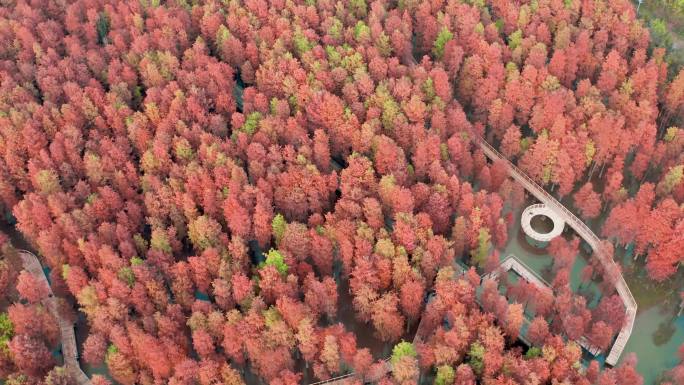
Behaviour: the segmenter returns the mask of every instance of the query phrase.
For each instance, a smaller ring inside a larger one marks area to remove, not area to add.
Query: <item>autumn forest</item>
[[[684,384],[684,271],[684,116],[684,75],[628,0],[3,0],[0,4],[0,378],[7,385],[367,385],[534,385],[551,384],[618,385]],[[638,342],[651,313],[661,321],[651,355]]]

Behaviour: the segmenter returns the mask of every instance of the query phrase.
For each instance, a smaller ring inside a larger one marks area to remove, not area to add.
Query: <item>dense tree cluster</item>
[[[536,0],[523,4],[505,1],[267,0],[188,2],[77,0],[68,3],[45,0],[17,0],[0,10],[0,200],[17,220],[17,228],[40,252],[51,269],[51,284],[73,295],[91,330],[83,346],[83,360],[93,365],[104,364],[119,384],[239,384],[248,370],[270,384],[297,384],[305,373],[322,380],[353,370],[363,379],[380,372],[380,384],[416,382],[421,373],[434,373],[442,384],[511,383],[533,376],[544,382],[640,384],[631,363],[599,374],[594,363],[584,375],[578,368],[580,348],[561,339],[586,336],[603,350],[622,325],[622,303],[608,294],[592,312],[569,288],[569,275],[580,241],[560,239],[554,243],[554,296],[519,284],[509,287],[511,306],[490,280],[483,283],[482,311],[475,302],[476,272],[457,279],[451,266],[460,259],[485,271],[493,270],[508,239],[508,213],[525,201],[523,188],[508,177],[504,162],[490,162],[470,138],[482,134],[539,183],[573,198],[582,218],[598,218],[608,206],[613,209],[604,226],[605,235],[648,255],[649,273],[658,280],[670,276],[679,261],[683,230],[682,129],[671,127],[684,107],[684,73],[667,85],[661,53],[648,53],[649,36],[627,1]],[[371,325],[378,338],[392,346],[421,319],[429,319],[428,331],[417,346],[395,348],[392,374],[383,375],[384,357],[375,357],[340,320],[338,303],[349,295],[356,320]],[[510,344],[518,337],[527,305],[535,310],[529,338],[535,346],[525,356]],[[32,306],[40,297],[29,277],[19,277],[18,290]],[[650,181],[632,198],[629,186],[645,178]],[[45,368],[18,368],[35,379]],[[17,338],[17,358],[30,342]],[[626,221],[628,214],[650,219]]]
[[[420,368],[437,368],[435,384],[473,385],[477,383],[496,384],[551,383],[561,378],[571,384],[642,384],[642,380],[634,368],[636,362],[630,358],[620,367],[599,372],[597,362],[593,360],[585,370],[579,370],[582,351],[576,343],[565,343],[561,337],[549,333],[547,322],[538,317],[529,326],[528,337],[533,344],[523,355],[520,347],[508,348],[507,340],[515,339],[521,325],[523,309],[520,304],[508,305],[507,301],[497,293],[494,281],[485,281],[482,298],[484,313],[475,301],[474,291],[478,285],[477,275],[470,272],[457,278],[452,268],[442,268],[435,281],[435,295],[427,305],[418,334],[426,342],[417,344]],[[491,305],[503,309],[491,309]],[[504,316],[497,311],[504,311]]]
[[[7,236],[0,231],[0,297],[2,301],[0,305],[0,375],[9,384],[25,383],[31,379],[44,379],[43,383],[47,385],[63,384],[69,379],[63,366],[58,366],[61,360],[55,359],[52,353],[58,345],[60,336],[59,325],[51,313],[39,302],[47,297],[48,289],[42,281],[37,280],[29,273],[21,268],[21,263],[16,250],[11,244]]]

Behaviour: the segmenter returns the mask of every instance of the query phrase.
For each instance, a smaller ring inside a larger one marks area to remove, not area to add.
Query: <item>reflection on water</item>
[[[626,278],[639,306],[633,332],[622,355],[623,360],[631,351],[638,355],[637,369],[644,378],[644,385],[656,384],[661,373],[675,366],[679,360],[677,352],[680,345],[684,344],[684,316],[676,316],[678,301],[672,299],[672,294],[679,290],[674,284],[665,291],[648,280],[630,276],[628,266]],[[355,318],[347,281],[342,281],[339,286],[338,316],[335,321],[342,322],[346,329],[356,333],[358,348],[367,347],[376,359],[386,357],[390,354],[393,344],[383,342],[375,337],[372,325],[359,322]],[[548,281],[552,280],[551,271],[554,258],[543,249],[536,248],[527,243],[519,224],[520,211],[514,215],[515,220],[509,235],[509,242],[501,253],[501,259],[512,253]],[[586,255],[579,254],[572,269],[570,284],[574,291],[585,297],[590,308],[595,306],[600,299],[601,294],[595,282],[585,283],[581,281],[581,269],[587,265]],[[9,222],[0,219],[0,230],[6,233],[16,247],[32,250],[30,246]],[[80,350],[89,330],[82,314],[76,326],[76,338]],[[95,368],[81,361],[82,368],[89,377],[96,373],[110,378],[104,364]],[[295,367],[305,373],[302,383],[309,383],[313,377],[302,361],[298,360]],[[258,379],[247,369],[242,372],[247,384],[258,384]],[[410,331],[402,337],[409,342],[415,333],[416,321]],[[630,263],[631,259],[627,252],[622,261]],[[643,266],[636,269],[642,270]]]
[[[638,314],[635,323],[634,331],[625,348],[622,359],[630,352],[636,353],[639,359],[637,369],[644,378],[644,385],[656,384],[658,377],[662,372],[672,368],[678,363],[679,359],[677,352],[679,347],[684,341],[684,317],[678,316],[670,309],[666,309],[660,306],[655,306]]]
[[[346,330],[352,332],[356,335],[357,343],[357,348],[368,348],[373,356],[376,360],[386,358],[391,354],[391,350],[394,344],[384,342],[375,336],[375,329],[369,322],[368,324],[358,321],[354,315],[354,311],[352,302],[353,298],[349,292],[348,280],[342,280],[338,286],[338,309],[336,322],[342,322]],[[416,320],[400,339],[407,341],[412,341],[417,329],[419,320]]]
[[[553,221],[548,217],[544,215],[536,215],[531,218],[530,224],[533,230],[534,230],[541,234],[545,234],[549,233],[553,230],[554,226]]]
[[[655,346],[659,346],[663,345],[669,341],[674,335],[677,329],[674,326],[674,319],[670,319],[670,320],[660,323],[657,329],[653,335],[653,342]]]
[[[671,282],[668,286],[656,285],[643,275],[643,261],[638,261],[637,266],[625,267],[625,277],[638,305],[638,312],[635,322],[633,332],[621,357],[621,361],[630,353],[636,353],[638,357],[637,369],[644,379],[644,385],[657,385],[660,374],[674,367],[679,362],[678,349],[684,342],[684,316],[677,316],[678,304],[677,294],[680,289],[676,282]],[[553,257],[549,255],[545,249],[535,248],[528,243],[520,225],[520,210],[514,213],[515,222],[509,232],[509,242],[501,253],[501,259],[512,253],[548,281],[552,280],[551,271],[553,264]],[[570,285],[575,292],[585,297],[589,308],[596,307],[602,295],[596,282],[582,282],[580,273],[591,257],[582,249],[571,271]],[[632,263],[631,247],[625,255],[617,255],[616,258],[626,265]],[[632,269],[642,274],[632,274]],[[598,361],[602,362],[603,357],[599,356]],[[573,233],[567,229],[566,225],[566,232]]]

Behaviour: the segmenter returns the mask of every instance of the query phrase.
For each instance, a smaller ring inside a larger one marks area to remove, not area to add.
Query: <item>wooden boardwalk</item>
[[[38,259],[34,254],[26,250],[18,250],[23,266],[23,268],[44,284],[48,289],[49,296],[40,302],[54,317],[58,321],[60,330],[62,350],[65,366],[67,371],[79,385],[92,385],[90,380],[80,367],[78,360],[78,353],[73,324],[61,316],[57,306],[57,300],[51,288]]]
[[[488,279],[495,279],[501,274],[510,270],[512,270],[521,277],[527,281],[535,285],[538,289],[546,291],[553,295],[553,291],[550,284],[541,277],[534,271],[521,261],[515,256],[511,254],[505,258],[503,262],[492,272],[482,276],[483,280]],[[584,335],[582,337],[575,341],[586,350],[595,356],[599,355],[601,353],[601,349],[591,344]],[[524,323],[529,324],[530,321],[526,318],[523,318]]]
[[[365,378],[358,378],[355,373],[349,373],[338,376],[327,380],[320,381],[313,383],[308,384],[310,385],[337,385],[350,384],[357,380],[361,381],[363,383],[376,383],[380,381],[385,375],[392,371],[392,366],[389,359],[385,359],[382,367],[377,368],[375,372],[366,374]]]
[[[473,136],[472,140],[481,148],[486,156],[492,160],[505,160],[509,175],[540,201],[545,204],[557,214],[563,218],[592,249],[607,273],[615,272],[615,283],[616,289],[625,307],[626,318],[625,324],[619,333],[606,359],[606,363],[613,366],[617,363],[632,332],[637,310],[637,304],[619,269],[610,255],[606,254],[600,245],[600,240],[589,227],[546,191],[495,149],[480,137]]]
[[[508,255],[504,260],[494,271],[483,276],[483,279],[492,278],[490,279],[495,279],[502,273],[512,270],[525,280],[536,285],[540,289],[552,293],[552,290],[550,286],[542,277],[538,276],[535,272],[516,257],[512,255]]]

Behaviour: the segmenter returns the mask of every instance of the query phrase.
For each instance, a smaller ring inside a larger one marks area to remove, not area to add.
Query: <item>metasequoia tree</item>
[[[301,357],[319,381],[353,368],[372,383],[414,383],[430,371],[446,384],[509,383],[535,378],[538,382],[634,382],[633,363],[587,375],[575,369],[579,350],[556,335],[585,336],[604,346],[601,333],[619,330],[624,312],[609,295],[591,313],[580,299],[566,292],[578,242],[553,242],[556,294],[520,286],[511,305],[493,281],[483,283],[481,310],[475,302],[480,273],[492,271],[508,241],[515,210],[524,202],[524,188],[508,176],[510,161],[553,195],[573,202],[581,218],[598,220],[609,209],[601,234],[621,247],[633,247],[654,280],[668,280],[681,262],[682,224],[682,81],[681,73],[668,82],[663,51],[649,48],[649,33],[628,1],[510,3],[506,2],[369,2],[357,0],[334,7],[327,2],[278,1],[214,2],[189,6],[181,2],[137,2],[127,5],[79,0],[60,4],[20,0],[3,9],[0,102],[0,207],[16,219],[16,227],[49,268],[53,292],[70,298],[86,316],[90,331],[83,348],[84,361],[105,364],[117,383],[240,384],[247,367],[264,382],[289,385],[302,380],[294,362]],[[58,331],[38,305],[48,292],[38,279],[22,272],[16,285],[10,257],[0,261],[0,291],[29,303],[7,310],[14,329],[8,344],[18,363],[1,357],[8,379],[28,374],[31,382],[60,382],[65,378],[45,357]],[[418,319],[425,331],[411,353],[396,359],[391,376],[346,330],[370,327],[389,349]],[[506,345],[504,335],[517,339],[525,309],[536,314],[528,334],[544,354],[523,356]],[[475,136],[497,148],[507,159],[489,161]],[[453,269],[454,258],[478,266],[460,278]],[[595,270],[610,284],[619,272]],[[357,326],[342,311],[353,311]],[[28,327],[33,316],[41,328]],[[350,294],[350,310],[341,308]]]

